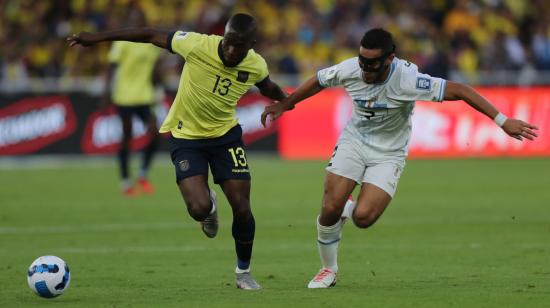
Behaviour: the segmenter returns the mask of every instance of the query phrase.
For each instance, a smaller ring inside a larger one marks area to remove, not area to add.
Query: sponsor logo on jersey
[[[430,90],[431,88],[431,80],[428,78],[422,77],[418,77],[417,80],[416,84],[416,88],[422,90]]]

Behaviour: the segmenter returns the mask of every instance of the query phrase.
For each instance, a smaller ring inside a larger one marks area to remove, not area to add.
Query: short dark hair
[[[254,17],[250,15],[242,13],[237,13],[230,18],[227,24],[228,28],[238,33],[242,33],[242,34],[255,31],[257,27],[256,21]]]
[[[381,49],[383,53],[391,52],[395,50],[395,47],[391,33],[381,28],[375,28],[366,32],[361,40],[361,47],[368,49]]]

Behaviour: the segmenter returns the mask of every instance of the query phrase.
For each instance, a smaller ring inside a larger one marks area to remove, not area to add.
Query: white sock
[[[323,265],[323,268],[328,268],[335,272],[339,271],[338,270],[337,261],[337,252],[338,246],[341,236],[342,224],[340,220],[333,226],[321,226],[317,217],[318,243],[318,248],[322,265]]]
[[[132,181],[126,178],[121,181],[121,186],[123,190],[125,190],[129,189],[133,186]]]
[[[246,269],[241,269],[237,266],[235,270],[236,275],[237,274],[248,273],[250,272],[250,267]]]
[[[145,179],[147,178],[148,172],[147,170],[141,169],[139,174],[139,178],[141,179]]]
[[[356,204],[357,203],[352,200],[347,200],[342,214],[342,218],[352,218],[353,212],[355,210]]]

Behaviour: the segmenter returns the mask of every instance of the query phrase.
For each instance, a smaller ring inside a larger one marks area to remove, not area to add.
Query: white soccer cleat
[[[317,288],[326,288],[333,287],[336,283],[337,277],[337,273],[327,268],[322,268],[316,276],[309,282],[308,287],[308,288],[312,289]]]
[[[262,288],[261,287],[255,280],[251,275],[250,272],[245,272],[243,273],[236,273],[236,284],[237,288],[245,290],[259,290]]]
[[[217,211],[216,198],[216,194],[214,190],[210,190],[210,199],[213,205],[214,208],[215,206],[215,211],[208,216],[205,220],[200,222],[201,228],[203,232],[206,236],[210,238],[214,238],[217,234],[218,230],[218,218]]]

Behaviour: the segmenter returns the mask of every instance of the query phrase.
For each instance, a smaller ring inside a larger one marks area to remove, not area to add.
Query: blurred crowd
[[[113,0],[0,0],[0,78],[22,86],[34,77],[74,80],[79,78],[103,76],[107,63],[108,43],[91,48],[68,49],[65,38],[80,31],[102,31],[125,26],[125,18],[130,10],[144,10],[149,25],[166,29],[183,29],[205,33],[223,34],[224,24],[230,15],[237,12],[245,12],[257,17],[261,35],[256,48],[266,59],[272,75],[291,76],[293,84],[322,68],[357,54],[360,39],[365,31],[374,27],[383,27],[392,32],[396,41],[398,57],[413,61],[425,72],[446,79],[451,71],[474,75],[479,71],[518,71],[527,68],[539,71],[550,70],[550,0],[409,0],[405,1],[361,0]],[[166,53],[163,57],[162,64],[167,76],[178,76],[182,63],[179,58]]]

